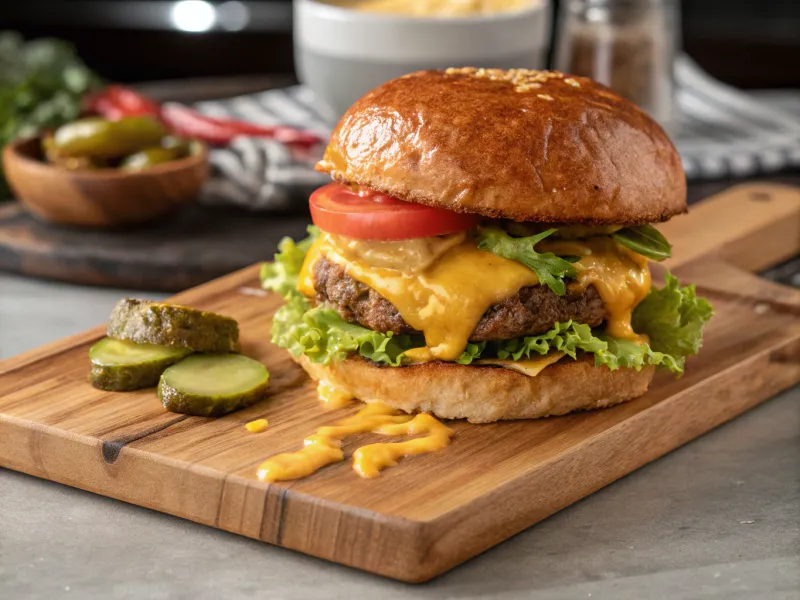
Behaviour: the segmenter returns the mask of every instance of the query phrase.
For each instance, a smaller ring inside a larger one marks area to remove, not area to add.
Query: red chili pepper
[[[227,145],[236,137],[245,135],[271,138],[283,143],[300,147],[309,148],[322,142],[321,138],[313,133],[282,125],[268,126],[232,119],[222,119],[210,117],[184,105],[170,103],[163,106],[131,89],[118,85],[110,85],[100,93],[88,96],[86,100],[87,109],[114,121],[127,116],[151,115],[160,118],[168,128],[178,135],[199,139],[213,145]]]
[[[146,115],[157,116],[161,113],[159,104],[131,89],[118,85],[109,85],[105,91],[105,95],[110,101],[113,104],[119,108],[128,116],[142,116]]]
[[[95,94],[86,97],[84,101],[85,110],[90,113],[98,114],[107,119],[112,120],[118,120],[127,116],[123,110],[117,106],[113,104],[109,98],[103,94]]]
[[[230,119],[212,119],[218,123],[226,125],[234,129],[244,135],[271,137],[280,142],[305,146],[312,146],[321,142],[321,138],[314,133],[300,130],[290,127],[281,125],[271,126]]]
[[[227,145],[240,133],[229,126],[223,125],[210,118],[204,116],[198,112],[183,105],[170,103],[162,106],[161,115],[166,125],[174,132],[180,135],[200,139],[214,145]]]
[[[165,123],[178,134],[201,139],[210,143],[218,145],[224,145],[229,143],[235,138],[242,135],[268,137],[284,143],[302,146],[312,146],[321,142],[320,138],[315,134],[284,126],[264,126],[238,120],[213,118],[205,115],[195,110],[179,104],[167,104],[162,107],[161,116]]]

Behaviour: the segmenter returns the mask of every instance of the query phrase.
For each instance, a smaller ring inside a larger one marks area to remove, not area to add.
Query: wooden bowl
[[[189,157],[154,166],[143,171],[129,172],[113,169],[91,170],[70,170],[49,164],[42,160],[41,139],[37,137],[16,141],[6,146],[3,152],[3,165],[6,177],[16,197],[28,211],[48,222],[75,226],[104,228],[143,223],[165,215],[194,200],[208,174],[207,148],[202,144],[195,142],[194,152]]]

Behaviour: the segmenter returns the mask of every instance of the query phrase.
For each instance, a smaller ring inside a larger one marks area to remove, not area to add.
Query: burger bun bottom
[[[566,414],[575,411],[603,408],[636,398],[645,393],[653,377],[655,367],[646,367],[639,371],[623,368],[612,371],[604,366],[595,366],[590,357],[573,360],[566,358],[546,368],[534,377],[496,366],[470,366],[441,362],[431,362],[402,367],[379,366],[360,357],[355,357],[327,365],[315,364],[302,355],[297,361],[315,381],[323,380],[365,402],[380,402],[408,413],[417,412],[429,413],[444,419],[465,419],[473,423],[487,423],[502,420],[529,419]]]

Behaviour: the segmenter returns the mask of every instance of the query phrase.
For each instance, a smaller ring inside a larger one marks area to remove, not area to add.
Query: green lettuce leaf
[[[468,365],[481,357],[485,350],[488,342],[481,342],[477,343],[469,342],[461,356],[454,362],[464,365]]]
[[[676,373],[683,372],[683,358],[677,358],[652,350],[648,345],[626,340],[617,339],[594,332],[588,325],[568,321],[556,324],[554,328],[540,335],[522,337],[500,342],[489,342],[485,348],[486,353],[497,358],[516,361],[543,356],[552,351],[561,351],[575,360],[578,352],[590,353],[594,355],[596,366],[606,365],[612,371],[622,367],[640,370],[645,366],[652,365],[668,369]],[[457,361],[464,365],[481,357],[473,353],[469,355],[468,363],[466,353]]]
[[[286,296],[297,289],[298,277],[306,255],[311,245],[320,235],[319,229],[315,226],[311,225],[307,227],[308,237],[296,243],[289,237],[283,238],[278,245],[279,252],[274,255],[274,261],[270,263],[262,263],[260,270],[260,279],[263,288]]]
[[[478,230],[478,248],[491,252],[499,256],[522,263],[535,272],[541,284],[546,285],[557,295],[562,296],[567,292],[563,277],[575,277],[576,272],[571,263],[576,261],[577,257],[559,257],[552,253],[537,253],[534,248],[537,243],[554,233],[557,229],[549,229],[538,234],[526,237],[513,237],[499,227],[485,227]]]
[[[653,287],[648,295],[634,310],[632,322],[635,331],[648,335],[651,345],[659,351],[678,357],[694,355],[699,351],[702,341],[702,329],[714,313],[713,308],[707,300],[701,297],[697,297],[694,285],[680,287],[677,279],[667,272],[664,287],[660,289]]]
[[[398,366],[404,361],[402,355],[408,348],[424,346],[424,341],[410,336],[384,334],[344,321],[335,310],[322,306],[311,308],[309,303],[299,292],[293,291],[288,294],[286,304],[277,311],[273,318],[272,337],[273,343],[287,350],[296,357],[304,355],[314,363],[328,364],[332,361],[344,360],[349,354],[356,353],[375,362]]]
[[[412,348],[424,346],[424,342],[420,337],[384,334],[345,322],[333,309],[322,307],[310,308],[308,302],[298,293],[290,294],[286,305],[277,311],[273,322],[272,341],[279,346],[285,348],[295,356],[305,355],[312,362],[326,364],[344,359],[355,353],[374,362],[395,366],[404,364],[404,352]],[[639,370],[648,365],[660,366],[676,373],[683,372],[684,359],[652,350],[648,345],[596,334],[586,325],[570,321],[557,324],[552,330],[540,335],[523,337],[501,342],[470,343],[462,354],[455,362],[464,366],[487,356],[510,360],[519,360],[545,355],[552,351],[561,351],[575,360],[578,352],[592,353],[598,366],[604,365],[613,370],[624,367]]]
[[[606,343],[606,348],[595,352],[595,365],[605,365],[612,371],[618,368],[632,368],[638,371],[643,367],[650,365],[666,369],[678,375],[683,373],[685,360],[685,356],[674,356],[653,350],[650,345],[603,335],[597,338]]]
[[[495,353],[498,358],[513,360],[528,359],[536,354],[544,356],[551,351],[561,351],[575,359],[577,351],[590,352],[599,352],[606,348],[607,344],[595,336],[589,326],[570,321],[555,324],[554,328],[542,334],[517,338],[501,342],[495,342]]]

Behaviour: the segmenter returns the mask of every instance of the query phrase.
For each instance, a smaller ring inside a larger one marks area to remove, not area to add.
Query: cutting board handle
[[[660,265],[653,265],[652,269],[655,275],[664,267],[672,271],[683,281],[695,283],[699,293],[715,292],[735,297],[745,302],[766,303],[777,309],[800,315],[800,290],[768,281],[754,274],[800,254],[800,189],[783,185],[754,183],[737,186],[693,205],[688,212],[658,227],[673,245],[673,257]]]
[[[754,183],[734,187],[691,206],[688,214],[681,215],[658,227],[673,245],[673,257],[663,264],[671,270],[713,254],[724,262],[750,272],[757,272],[775,265],[800,253],[800,188],[768,183]]]

